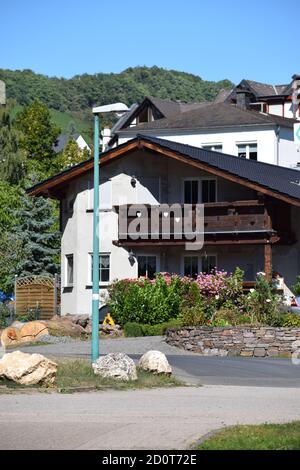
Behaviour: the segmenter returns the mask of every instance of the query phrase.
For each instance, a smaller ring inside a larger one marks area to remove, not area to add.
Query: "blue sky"
[[[150,66],[155,65],[170,69],[186,71],[210,80],[231,79],[234,83],[244,78],[273,83],[287,83],[293,73],[300,73],[300,52],[297,48],[298,21],[300,10],[300,0],[250,0],[248,2],[241,0],[97,0],[3,0],[1,4],[1,18],[0,68],[31,69],[42,74],[61,76],[68,78],[76,74],[104,72],[119,72],[130,66],[145,65]]]

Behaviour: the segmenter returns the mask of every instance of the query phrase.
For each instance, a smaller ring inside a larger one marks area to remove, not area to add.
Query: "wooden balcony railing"
[[[208,203],[204,205],[204,222],[202,226],[202,233],[204,232],[204,244],[259,243],[275,243],[292,239],[290,223],[290,213],[285,203],[261,200],[245,200],[243,201]],[[126,224],[119,224],[119,238],[115,243],[119,245],[148,245],[155,244],[172,245],[187,242],[186,230],[184,233],[184,207],[180,206],[180,214],[167,211],[164,206],[148,206],[145,212],[139,205],[119,206],[120,217],[126,215]],[[191,223],[190,228],[194,233],[197,227],[196,220],[196,207],[192,205]],[[140,224],[140,237],[132,233],[130,227],[135,218]],[[157,211],[158,223],[154,232],[151,224],[151,210]],[[167,225],[164,218],[169,220]]]

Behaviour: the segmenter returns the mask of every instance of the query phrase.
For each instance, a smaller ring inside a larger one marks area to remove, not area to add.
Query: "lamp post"
[[[128,107],[122,103],[115,103],[112,104],[93,108],[94,120],[94,187],[93,210],[93,246],[92,269],[92,344],[91,359],[93,363],[98,359],[99,355],[99,269],[100,235],[99,212],[99,186],[100,182],[99,169],[99,148],[100,126],[100,121],[99,114],[104,113],[123,113],[128,111]]]

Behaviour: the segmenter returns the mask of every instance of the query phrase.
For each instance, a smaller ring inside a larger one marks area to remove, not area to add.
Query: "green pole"
[[[92,268],[93,274],[92,297],[92,362],[96,361],[99,356],[99,117],[96,113],[94,117],[94,187],[93,220],[93,263]]]

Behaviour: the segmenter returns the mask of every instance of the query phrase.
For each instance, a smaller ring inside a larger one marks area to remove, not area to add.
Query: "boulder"
[[[19,344],[21,340],[20,334],[20,330],[17,328],[12,327],[8,327],[3,330],[1,334],[1,346],[5,348],[6,346]]]
[[[21,342],[30,342],[38,340],[40,338],[45,335],[49,335],[49,331],[45,323],[38,321],[32,321],[26,323],[21,327],[20,332],[20,338]]]
[[[102,334],[106,336],[117,337],[122,336],[122,331],[120,325],[101,324],[99,329]]]
[[[0,376],[23,385],[31,385],[40,384],[47,385],[52,384],[55,380],[57,369],[57,364],[51,361],[42,355],[40,354],[29,354],[18,351],[13,351],[15,352],[5,354],[0,361]]]
[[[130,357],[123,353],[112,353],[105,356],[98,358],[92,365],[95,374],[101,376],[105,378],[110,378],[118,380],[128,381],[133,380],[137,380],[137,374],[136,367],[134,361]]]
[[[90,319],[89,315],[78,315],[75,320],[75,323],[79,325],[84,328],[88,325]]]
[[[44,322],[48,329],[51,335],[58,336],[65,336],[78,337],[86,335],[85,329],[78,324],[73,323],[69,316],[67,317],[62,317],[56,316]]]
[[[162,374],[171,375],[172,369],[165,355],[161,351],[150,350],[143,355],[140,359],[138,365],[143,370],[152,372],[155,374]]]

